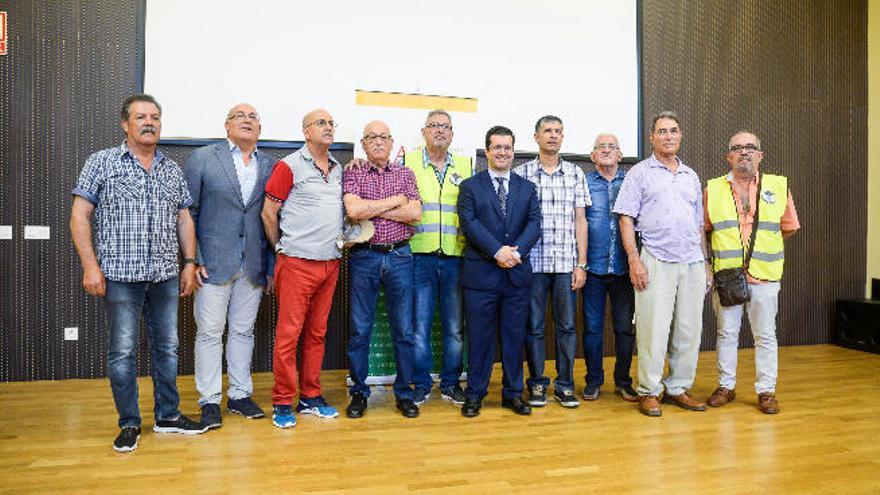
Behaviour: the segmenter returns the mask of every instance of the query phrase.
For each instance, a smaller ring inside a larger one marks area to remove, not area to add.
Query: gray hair
[[[660,112],[653,117],[651,127],[651,134],[653,134],[655,130],[657,121],[661,119],[669,119],[675,121],[679,128],[681,127],[678,117],[676,113],[672,111],[667,110]]]
[[[538,133],[542,125],[550,123],[558,123],[562,126],[563,124],[562,119],[554,115],[545,115],[538,119],[535,125],[535,133]]]
[[[450,114],[446,111],[442,109],[434,109],[429,112],[426,117],[426,121],[432,117],[436,115],[442,115],[446,117],[450,122],[450,126],[452,123],[452,118]]]
[[[728,142],[728,149],[730,146],[731,141],[732,143],[733,138],[739,135],[743,134],[747,134],[751,135],[755,137],[755,143],[760,151],[762,148],[761,141],[757,134],[751,131],[752,130],[747,130],[743,129],[738,131],[732,135]]]

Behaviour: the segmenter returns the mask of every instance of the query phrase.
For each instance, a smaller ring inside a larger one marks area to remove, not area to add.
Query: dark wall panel
[[[789,175],[803,230],[787,244],[787,264],[781,299],[780,344],[822,343],[831,339],[834,300],[862,297],[865,260],[867,143],[867,1],[825,2],[819,0],[764,2],[753,0],[722,2],[644,0],[641,4],[642,34],[643,118],[647,123],[655,112],[669,108],[679,113],[685,136],[680,156],[706,180],[726,171],[722,153],[729,135],[742,128],[753,129],[762,138],[765,150],[764,170]],[[0,1],[0,9],[9,12],[10,55],[0,57],[0,225],[13,225],[13,240],[0,240],[0,381],[105,376],[106,333],[102,305],[80,289],[81,270],[68,233],[70,191],[86,157],[93,151],[119,144],[123,137],[118,125],[118,106],[138,85],[140,6],[139,0]],[[325,368],[345,367],[346,298],[341,284],[330,319]],[[275,301],[266,297],[257,322],[256,369],[270,370]],[[194,330],[191,299],[181,302],[180,372],[191,373]],[[22,240],[24,225],[49,225],[51,240]],[[714,348],[714,324],[707,304],[702,348]],[[162,150],[182,164],[192,147],[164,146]],[[61,335],[65,326],[79,326],[79,341],[65,342]],[[139,372],[147,372],[148,356],[143,348],[139,357]],[[744,334],[743,345],[752,345],[751,338]],[[611,338],[607,338],[606,353],[611,351]],[[269,150],[279,156],[289,151]]]
[[[786,270],[781,293],[778,336],[781,345],[829,342],[832,336],[834,301],[839,298],[862,298],[865,278],[867,140],[867,4],[863,1],[846,2],[798,1],[766,2],[754,0],[727,2],[677,1],[646,1],[642,3],[642,53],[644,120],[649,127],[651,116],[667,108],[678,112],[683,127],[682,159],[699,173],[704,182],[729,170],[722,156],[728,138],[739,129],[751,129],[762,139],[764,150],[763,172],[788,175],[803,230],[786,243]],[[703,337],[703,349],[715,348],[714,321],[707,306]],[[748,332],[743,332],[743,344],[753,345]]]

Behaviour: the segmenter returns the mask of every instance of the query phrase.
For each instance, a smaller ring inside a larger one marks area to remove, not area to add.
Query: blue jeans
[[[179,414],[179,398],[176,382],[178,363],[178,326],[179,281],[177,277],[161,282],[136,282],[130,283],[107,280],[104,299],[109,337],[108,352],[108,374],[115,403],[119,416],[118,426],[141,426],[141,419],[138,403],[138,392],[136,359],[141,315],[145,319],[151,354],[151,371],[154,393],[154,415],[156,421],[175,419]]]
[[[571,273],[535,273],[531,285],[529,313],[529,322],[526,338],[526,350],[529,372],[527,384],[530,388],[536,385],[549,386],[549,378],[544,376],[544,367],[546,358],[544,337],[547,296],[548,290],[552,295],[552,312],[555,325],[556,349],[556,363],[557,377],[554,383],[555,388],[559,390],[572,390],[574,385],[573,366],[577,344],[575,321],[576,292],[571,290]]]
[[[433,364],[431,337],[435,307],[439,307],[439,314],[442,332],[442,365],[440,375],[440,390],[458,385],[463,366],[462,361],[463,344],[462,331],[462,290],[459,279],[463,258],[424,254],[415,254],[413,258],[414,284],[414,302],[415,360],[413,380],[416,389],[430,391],[432,387],[431,369]]]
[[[583,336],[583,346],[587,372],[585,379],[587,386],[601,386],[604,382],[603,357],[603,343],[606,296],[610,297],[612,324],[615,335],[615,359],[614,379],[616,387],[631,386],[630,369],[635,336],[632,322],[634,309],[634,290],[628,275],[600,275],[588,273],[584,289],[583,306],[585,325]]]
[[[348,350],[350,365],[350,377],[353,383],[349,391],[370,397],[370,389],[366,382],[369,364],[369,346],[374,324],[377,302],[381,284],[385,289],[387,309],[394,347],[397,372],[393,388],[397,399],[413,399],[414,393],[410,385],[412,377],[414,351],[413,324],[413,258],[408,245],[385,253],[358,247],[351,250],[349,256],[350,312],[350,332]]]

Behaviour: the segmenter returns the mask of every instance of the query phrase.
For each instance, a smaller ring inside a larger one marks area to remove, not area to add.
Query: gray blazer
[[[259,167],[257,181],[250,198],[242,198],[240,185],[228,141],[224,140],[218,143],[196,149],[190,156],[183,169],[193,201],[190,211],[194,221],[197,239],[197,262],[205,266],[209,277],[207,282],[220,285],[227,283],[238,271],[243,262],[244,273],[254,285],[265,285],[267,272],[271,276],[274,268],[274,252],[266,239],[260,214],[262,209],[265,186],[277,159],[259,149],[256,156]]]

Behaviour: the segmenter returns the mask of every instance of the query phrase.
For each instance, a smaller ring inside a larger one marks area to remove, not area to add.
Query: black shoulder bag
[[[742,267],[729,268],[720,270],[714,274],[714,284],[719,297],[720,304],[726,307],[739,305],[749,301],[751,296],[746,275],[746,268],[749,264],[752,253],[755,240],[758,223],[758,211],[761,199],[760,196],[760,181],[757,188],[753,226],[750,237],[748,250],[745,254]]]

